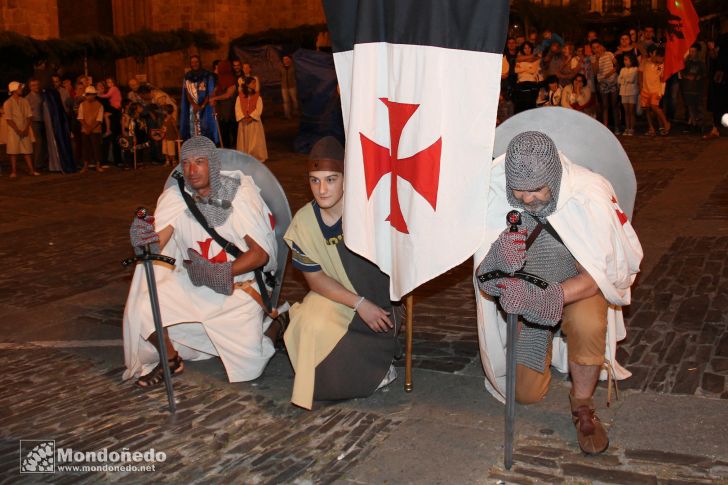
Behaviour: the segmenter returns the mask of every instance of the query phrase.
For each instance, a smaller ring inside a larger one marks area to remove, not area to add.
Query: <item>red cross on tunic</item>
[[[390,148],[379,145],[360,132],[360,136],[362,148],[367,196],[369,200],[373,192],[382,177],[391,172],[390,193],[390,213],[387,219],[393,228],[402,233],[409,233],[400,205],[397,186],[398,177],[408,181],[417,192],[436,210],[442,143],[441,137],[427,148],[405,158],[398,158],[398,151],[403,128],[420,105],[395,102],[385,98],[379,98],[387,107],[389,119],[390,139]]]
[[[212,238],[208,238],[204,241],[197,241],[200,248],[200,253],[202,257],[213,263],[222,263],[227,262],[227,255],[225,250],[221,250],[216,256],[211,257],[209,254],[210,247],[213,240]]]
[[[618,204],[618,202],[615,196],[611,196],[611,200],[615,207],[615,211],[621,224],[622,225],[629,221],[625,213],[621,210],[617,204]]]

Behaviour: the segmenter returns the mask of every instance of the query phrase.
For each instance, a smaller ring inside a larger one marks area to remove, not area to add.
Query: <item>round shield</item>
[[[567,156],[571,161],[589,169],[605,177],[613,186],[621,208],[631,220],[636,194],[636,179],[632,165],[621,144],[609,129],[595,119],[578,111],[560,107],[543,107],[522,112],[508,119],[496,128],[493,156],[495,158],[505,153],[510,140],[520,133],[527,131],[540,131],[552,138],[557,148]]]
[[[260,190],[261,196],[272,213],[275,234],[278,248],[277,267],[275,276],[276,286],[271,297],[271,302],[275,305],[278,301],[286,264],[289,248],[282,238],[290,224],[292,217],[290,207],[283,189],[275,176],[265,165],[255,158],[247,154],[232,149],[218,149],[221,162],[221,171],[233,171],[238,170],[251,177]],[[171,186],[176,186],[178,182],[169,175],[165,184],[165,189]],[[181,164],[172,171],[182,171]]]

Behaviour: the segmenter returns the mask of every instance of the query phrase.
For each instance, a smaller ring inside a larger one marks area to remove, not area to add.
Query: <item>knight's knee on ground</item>
[[[601,453],[609,445],[605,430],[594,414],[592,397],[607,350],[606,338],[609,325],[623,324],[617,306],[629,303],[629,292],[622,289],[622,281],[637,273],[642,254],[638,240],[626,218],[620,218],[614,195],[603,187],[600,176],[577,167],[558,150],[553,140],[542,132],[525,130],[512,138],[503,157],[496,160],[497,175],[491,179],[497,191],[506,195],[502,210],[519,209],[523,211],[521,229],[530,236],[525,240],[525,254],[518,261],[523,264],[520,269],[512,266],[523,242],[520,238],[491,235],[492,246],[478,269],[478,274],[496,271],[516,271],[525,276],[519,279],[503,277],[500,284],[482,283],[481,289],[496,298],[502,310],[523,315],[516,347],[516,400],[523,404],[533,404],[544,398],[550,385],[553,344],[566,341],[567,350],[558,354],[558,367],[571,373],[573,400],[573,417],[580,446],[585,453]],[[487,319],[485,332],[486,338],[496,338],[504,322],[493,300],[481,299]],[[588,238],[620,242],[600,252],[587,242]],[[619,261],[614,273],[604,274],[605,260]],[[596,209],[589,213],[584,212],[582,200],[592,200]],[[545,281],[548,285],[538,286],[538,281]],[[491,214],[495,219],[501,214]]]
[[[153,220],[154,228],[132,229],[132,244],[160,241],[159,234],[164,234],[163,251],[177,260],[176,270],[159,271],[158,286],[160,307],[170,359],[177,355],[172,340],[196,359],[220,356],[231,381],[250,380],[258,377],[274,352],[273,343],[262,331],[263,310],[260,303],[247,292],[236,288],[236,283],[249,282],[252,289],[259,292],[264,291],[257,284],[256,271],[276,271],[278,246],[271,221],[271,212],[252,178],[239,169],[223,170],[220,152],[208,138],[192,137],[183,144],[180,155],[180,183],[169,182],[159,199]],[[149,331],[148,310],[139,300],[146,292],[142,279],[135,273],[125,313],[124,330],[126,378],[155,372],[156,359],[148,352],[139,352]],[[155,333],[148,341],[159,348]],[[156,379],[149,379],[150,384],[158,383]]]

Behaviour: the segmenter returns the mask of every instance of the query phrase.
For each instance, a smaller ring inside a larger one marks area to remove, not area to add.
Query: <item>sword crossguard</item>
[[[127,267],[135,263],[147,261],[158,261],[174,266],[176,262],[176,259],[171,257],[159,254],[150,253],[145,250],[144,254],[139,255],[129,258],[125,259],[121,262],[122,266]]]
[[[159,254],[150,253],[144,252],[146,253],[130,258],[124,259],[121,264],[126,267],[138,262],[149,261],[158,261],[174,266],[177,260],[174,258]]]

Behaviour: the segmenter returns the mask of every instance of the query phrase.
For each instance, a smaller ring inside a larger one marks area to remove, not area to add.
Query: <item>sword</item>
[[[221,134],[219,122],[218,117],[216,110],[214,106],[212,106],[214,121],[215,119],[215,125],[217,130],[219,141],[219,148],[225,148],[223,143],[222,134]]]
[[[185,83],[185,87],[190,98],[196,103],[198,102],[198,98],[197,87],[196,83],[187,80]],[[194,129],[194,136],[200,136],[200,123],[199,110],[195,111],[192,106],[189,106],[190,111],[191,110],[194,117],[193,123]],[[186,115],[189,116],[189,114]]]
[[[160,360],[163,370],[166,389],[170,412],[174,414],[176,410],[170,370],[169,369],[166,342],[163,329],[160,310],[155,276],[154,272],[153,261],[161,261],[171,265],[175,265],[175,259],[164,255],[151,253],[151,245],[148,244],[143,247],[143,254],[125,260],[121,263],[125,267],[137,262],[142,262],[145,271],[156,334],[158,338]],[[140,219],[144,219],[148,213],[147,209],[140,207],[135,212],[136,217]]]
[[[194,113],[194,120],[195,136],[199,136],[201,132],[200,119],[200,112],[199,110],[195,112]]]
[[[504,465],[507,470],[511,469],[513,462],[513,445],[515,413],[516,362],[515,346],[518,337],[517,332],[518,314],[507,313],[506,367],[505,426],[504,461]],[[507,213],[507,222],[510,226],[510,232],[518,232],[518,227],[521,223],[521,216],[519,212],[514,210]]]

